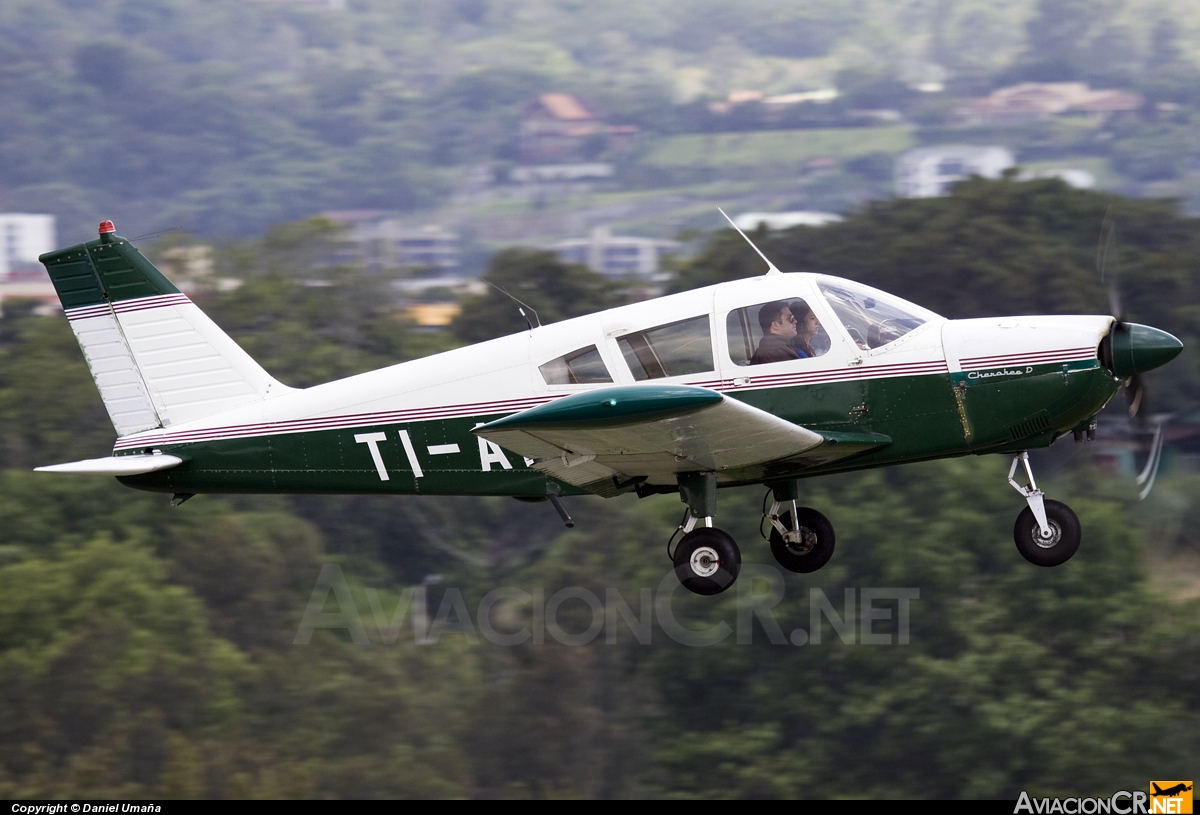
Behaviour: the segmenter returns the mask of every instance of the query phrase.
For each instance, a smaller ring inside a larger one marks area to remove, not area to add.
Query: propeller
[[[1108,295],[1110,313],[1115,319],[1114,325],[1105,341],[1110,363],[1112,358],[1112,345],[1116,334],[1128,334],[1130,325],[1126,322],[1119,282],[1119,268],[1115,251],[1116,227],[1111,204],[1106,211],[1101,227],[1097,251],[1097,268],[1101,284],[1105,287]],[[1144,420],[1141,416],[1145,392],[1140,372],[1135,372],[1123,381],[1130,419],[1138,419],[1140,429],[1144,429]],[[1110,279],[1108,273],[1110,260],[1114,268]]]
[[[1128,372],[1124,385],[1130,419],[1136,422],[1138,435],[1145,437],[1149,432],[1147,427],[1145,389],[1142,372],[1163,363],[1152,360],[1162,352],[1169,353],[1170,344],[1161,340],[1163,332],[1126,321],[1119,284],[1119,275],[1114,248],[1116,233],[1115,221],[1111,205],[1106,212],[1101,228],[1097,251],[1097,266],[1101,284],[1105,286],[1108,294],[1110,312],[1114,318],[1114,324],[1101,345],[1102,363],[1117,375]],[[1152,489],[1161,460],[1163,443],[1163,419],[1156,421],[1145,465],[1137,478],[1137,484],[1142,487],[1138,499],[1145,499]],[[1110,279],[1108,273],[1110,260],[1114,268]]]

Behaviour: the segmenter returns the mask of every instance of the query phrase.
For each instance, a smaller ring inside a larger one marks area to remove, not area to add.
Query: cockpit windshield
[[[861,284],[833,278],[818,278],[818,287],[854,342],[863,350],[879,348],[893,342],[931,319],[938,319],[938,315],[897,297]]]

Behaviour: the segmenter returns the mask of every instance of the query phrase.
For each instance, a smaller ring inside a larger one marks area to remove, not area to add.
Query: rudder
[[[117,237],[110,221],[101,223],[99,239],[41,256],[85,357],[118,436],[185,423],[286,392],[290,389],[276,381],[124,238]]]

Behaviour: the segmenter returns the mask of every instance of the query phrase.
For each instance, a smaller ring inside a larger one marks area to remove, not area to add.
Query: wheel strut
[[[698,522],[703,520],[703,527],[712,528],[716,504],[716,476],[714,472],[684,473],[677,476],[681,499],[687,506],[683,517],[667,543],[667,554],[670,559],[674,560],[673,546],[677,537],[691,533],[696,527]]]
[[[771,525],[780,535],[787,544],[799,545],[802,541],[802,532],[800,527],[797,503],[796,498],[789,501],[773,500],[772,504],[766,515],[767,519]],[[782,522],[780,509],[790,503],[790,516],[792,527],[791,530]]]
[[[799,483],[795,479],[784,482],[777,482],[768,485],[772,499],[772,504],[764,513],[764,517],[781,537],[784,543],[790,545],[799,545],[803,543],[803,535],[800,522],[797,502],[799,495]],[[790,505],[790,528],[783,522],[781,509]]]
[[[1008,477],[1008,483],[1025,498],[1032,513],[1038,525],[1041,536],[1045,539],[1051,538],[1054,534],[1048,522],[1044,501],[1044,494],[1036,485],[1029,461],[1028,452],[1022,452],[1013,458]],[[1028,481],[1028,486],[1021,486],[1014,477],[1019,464],[1023,464]]]

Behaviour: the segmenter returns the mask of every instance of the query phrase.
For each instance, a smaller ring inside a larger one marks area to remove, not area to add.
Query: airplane
[[[1193,786],[1184,782],[1178,783],[1166,789],[1161,789],[1156,783],[1151,782],[1154,790],[1150,795],[1156,797],[1160,796],[1173,797],[1179,795],[1180,793],[1192,790]]]
[[[1180,341],[1164,331],[1106,316],[1032,316],[953,320],[866,285],[822,273],[782,273],[750,242],[769,267],[765,274],[602,311],[304,389],[286,387],[265,371],[105,220],[96,239],[42,256],[118,436],[110,457],[36,468],[42,472],[107,475],[132,488],[171,494],[173,506],[201,493],[368,493],[513,497],[552,503],[569,527],[562,496],[678,493],[687,509],[666,547],[676,574],[689,591],[710,596],[730,588],[740,571],[741,553],[732,536],[712,525],[721,488],[765,484],[772,501],[764,513],[773,558],[789,572],[810,573],[827,564],[835,548],[834,529],[822,512],[800,505],[804,479],[820,475],[972,454],[1012,455],[1008,481],[1026,501],[1013,532],[1019,553],[1037,566],[1058,566],[1076,553],[1082,534],[1075,512],[1037,489],[1027,451],[1048,446],[1066,433],[1093,438],[1097,414],[1129,379],[1167,363],[1183,350]]]

